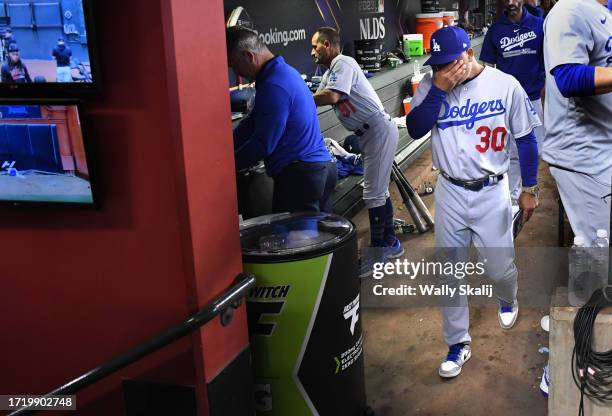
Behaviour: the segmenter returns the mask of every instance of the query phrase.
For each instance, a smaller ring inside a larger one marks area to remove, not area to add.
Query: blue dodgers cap
[[[471,47],[471,43],[467,33],[461,28],[457,26],[447,26],[437,30],[433,33],[430,42],[430,49],[431,57],[426,61],[424,65],[439,65],[446,64],[455,60],[465,51]]]

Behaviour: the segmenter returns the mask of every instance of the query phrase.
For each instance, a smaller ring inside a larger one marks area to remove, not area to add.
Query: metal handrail
[[[249,289],[255,285],[255,275],[243,273],[238,276],[234,285],[208,306],[202,309],[183,322],[166,330],[157,336],[106,362],[44,395],[44,398],[59,395],[70,395],[75,393],[79,390],[92,384],[158,350],[209,322],[219,315],[224,326],[232,319],[227,313],[238,307]],[[15,416],[30,415],[35,413],[39,410],[32,410],[31,406],[18,409],[7,416]]]

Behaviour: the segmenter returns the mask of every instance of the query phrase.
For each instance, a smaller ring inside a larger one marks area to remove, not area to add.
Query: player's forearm
[[[442,104],[446,96],[445,92],[434,85],[432,85],[430,90],[421,104],[412,109],[406,117],[406,123],[409,134],[414,139],[419,139],[425,136],[434,126],[439,115]]]
[[[337,103],[340,99],[340,94],[334,91],[330,90],[323,90],[314,94],[314,100],[317,106],[333,105]]]
[[[531,187],[537,184],[538,162],[539,162],[537,141],[533,131],[527,135],[516,139],[520,167],[523,186]]]
[[[607,93],[612,92],[612,67],[595,67],[595,90],[596,94],[603,94]]]

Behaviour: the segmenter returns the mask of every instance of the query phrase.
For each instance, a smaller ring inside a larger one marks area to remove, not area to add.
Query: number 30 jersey
[[[483,71],[475,78],[455,87],[446,97],[443,103],[435,125],[432,130],[433,164],[454,178],[464,180],[479,179],[492,174],[497,175],[507,173],[509,166],[509,140],[527,135],[536,127],[541,125],[538,115],[525,91],[515,78],[492,67],[485,67]],[[421,82],[411,103],[413,108],[421,104],[431,88],[432,82],[431,75],[427,74]]]
[[[335,112],[341,123],[347,130],[354,131],[363,127],[374,115],[385,112],[384,108],[380,99],[372,86],[355,60],[351,57],[340,54],[333,59],[329,68],[324,74],[317,92],[328,89],[333,90],[341,94],[341,98],[339,102],[333,106]]]

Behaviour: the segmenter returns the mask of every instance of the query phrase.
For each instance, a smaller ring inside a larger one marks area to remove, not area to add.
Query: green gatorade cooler
[[[257,282],[247,297],[248,322],[255,377],[256,411],[259,416],[304,416],[309,415],[362,416],[366,410],[362,332],[360,314],[360,281],[358,277],[357,241],[355,227],[350,221],[337,215],[320,213],[270,215],[245,221],[240,227],[244,269],[255,274]]]
[[[423,34],[407,34],[403,36],[404,55],[408,56],[424,56]]]

